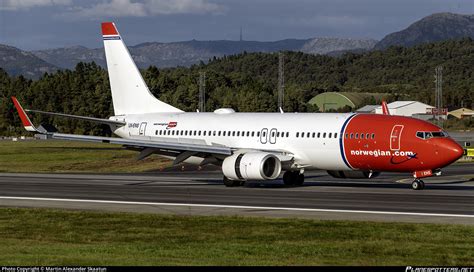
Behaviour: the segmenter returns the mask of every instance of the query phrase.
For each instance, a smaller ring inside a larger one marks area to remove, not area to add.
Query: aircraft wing
[[[203,153],[223,155],[231,155],[232,151],[230,147],[199,144],[157,141],[145,139],[127,139],[111,137],[106,137],[82,135],[71,134],[53,133],[39,130],[34,126],[23,108],[15,97],[11,97],[18,112],[23,125],[27,131],[40,133],[42,134],[46,134],[53,139],[84,141],[89,142],[108,143],[125,145],[125,146],[141,150],[147,149],[147,153],[151,154],[149,151],[153,150],[172,151],[183,153],[184,152],[191,152],[194,154],[199,153]],[[88,120],[90,117],[82,118]],[[100,119],[104,121],[109,119]],[[116,125],[118,122],[113,121]]]
[[[118,144],[134,150],[141,151],[137,159],[142,159],[154,153],[157,153],[176,157],[175,164],[183,161],[192,156],[199,155],[204,158],[208,155],[227,156],[231,155],[238,150],[226,146],[189,143],[152,140],[148,137],[137,138],[133,139],[128,139],[113,137],[91,136],[87,135],[67,134],[52,132],[41,130],[35,127],[27,115],[26,112],[15,97],[11,97],[14,103],[24,127],[28,131],[48,135],[51,139],[80,141],[91,142]],[[102,119],[96,118],[46,112],[29,110],[29,111],[62,116],[69,117],[103,123],[107,123],[117,125],[124,125],[124,123],[107,119]],[[282,150],[258,150],[277,154],[282,162],[288,162],[293,160],[293,155],[289,154]]]
[[[176,143],[157,141],[147,140],[127,139],[111,137],[91,136],[70,134],[52,133],[50,138],[61,140],[71,140],[104,143],[119,144],[131,147],[142,148],[150,148],[166,150],[179,151],[186,151],[208,153],[212,154],[231,155],[232,151],[230,148],[222,146],[216,146],[200,144]]]
[[[114,125],[122,126],[126,124],[125,122],[118,121],[107,119],[98,118],[92,117],[80,116],[67,114],[59,113],[48,112],[36,110],[25,109],[25,112],[30,112],[43,114],[47,115],[64,117],[69,118],[94,122],[103,124]]]

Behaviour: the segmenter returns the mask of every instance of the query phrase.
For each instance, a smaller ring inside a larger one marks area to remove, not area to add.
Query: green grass
[[[171,216],[165,215],[56,210],[52,209],[0,208],[0,264],[5,265],[474,265],[474,228],[470,226],[452,225],[334,221],[229,217]]]
[[[154,155],[142,161],[137,161],[136,158],[139,152],[125,150],[119,145],[65,141],[48,140],[48,141],[31,140],[29,141],[0,141],[0,172],[99,172],[103,173],[124,172],[140,172],[153,170],[157,170],[170,165],[169,160],[162,159]]]

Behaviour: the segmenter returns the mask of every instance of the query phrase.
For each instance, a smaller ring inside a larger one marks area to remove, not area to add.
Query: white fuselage
[[[340,136],[345,122],[352,114],[326,113],[227,113],[220,114],[216,113],[181,113],[155,113],[118,116],[111,117],[112,120],[124,121],[128,124],[114,131],[117,136],[125,138],[154,140],[158,141],[213,145],[221,145],[237,149],[249,149],[279,152],[283,151],[293,155],[295,164],[306,169],[345,170],[351,170],[342,160]]]

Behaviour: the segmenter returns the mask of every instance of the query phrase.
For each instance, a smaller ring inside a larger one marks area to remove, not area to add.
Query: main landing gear
[[[224,176],[223,179],[224,185],[227,187],[232,187],[243,186],[245,183],[245,181],[238,180],[234,180],[228,179],[228,178]]]
[[[419,179],[415,179],[412,183],[412,189],[416,190],[420,190],[424,189],[425,185],[423,181]]]
[[[299,186],[303,185],[304,181],[304,174],[301,174],[300,171],[286,171],[283,176],[283,181],[285,185],[295,185]]]

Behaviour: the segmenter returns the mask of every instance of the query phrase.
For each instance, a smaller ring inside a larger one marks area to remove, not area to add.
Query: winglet
[[[22,122],[24,127],[27,131],[34,132],[38,132],[38,131],[34,126],[27,115],[26,114],[26,113],[16,98],[17,97],[12,97],[13,102],[18,112],[20,118]]]
[[[385,102],[387,101],[382,101],[382,109],[383,115],[390,115],[390,114],[387,103]]]

